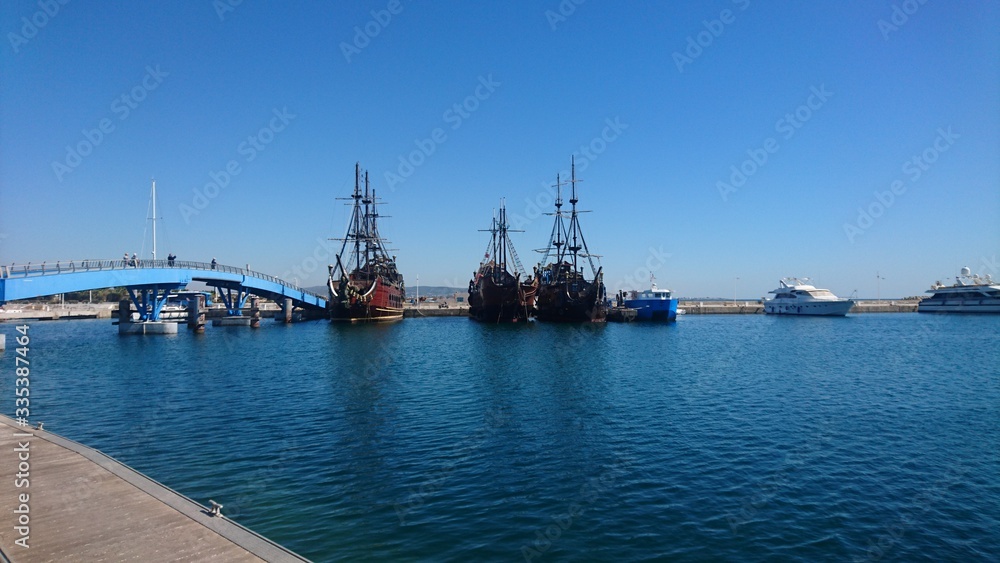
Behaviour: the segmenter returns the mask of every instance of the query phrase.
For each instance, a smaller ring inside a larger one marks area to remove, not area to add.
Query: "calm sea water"
[[[262,330],[210,327],[203,336],[120,337],[109,321],[32,322],[32,415],[54,431],[103,451],[200,502],[219,500],[233,519],[315,561],[346,560],[512,560],[550,561],[728,560],[968,560],[997,561],[1000,546],[1000,317],[873,314],[834,319],[751,316],[688,316],[671,326],[483,326],[464,319],[415,319],[389,326],[338,326],[319,321],[288,326],[266,321]],[[12,379],[5,376],[0,386],[3,413],[13,412]],[[14,359],[10,348],[0,357],[6,374]],[[3,323],[1,330],[12,344],[15,325]]]

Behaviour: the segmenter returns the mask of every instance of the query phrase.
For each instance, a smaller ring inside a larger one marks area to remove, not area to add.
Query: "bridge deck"
[[[140,260],[135,262],[120,260],[81,260],[19,265],[0,265],[0,303],[49,295],[111,287],[178,289],[195,280],[219,287],[241,288],[251,293],[275,300],[291,298],[296,306],[318,309],[326,309],[326,297],[313,293],[281,279],[246,268],[199,262],[156,260]]]
[[[97,451],[48,432],[30,430],[30,487],[16,489],[17,455],[3,455],[0,459],[0,514],[0,551],[14,563],[41,561],[104,561],[119,560],[142,561],[305,561],[301,557],[223,517],[211,517],[202,506]],[[15,544],[18,535],[13,528],[18,494],[29,492],[30,532],[27,549]],[[10,419],[0,414],[0,451],[11,453],[18,447],[15,433],[26,432]]]

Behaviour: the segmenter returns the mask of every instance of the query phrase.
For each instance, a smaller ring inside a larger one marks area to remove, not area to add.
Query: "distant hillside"
[[[460,288],[441,286],[426,286],[422,285],[418,287],[408,284],[406,288],[406,292],[409,297],[415,297],[419,288],[419,296],[450,296],[456,293],[463,295],[468,293],[468,287]]]

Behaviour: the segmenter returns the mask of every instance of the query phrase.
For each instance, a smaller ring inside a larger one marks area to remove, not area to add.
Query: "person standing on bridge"
[[[211,262],[211,269],[214,270],[216,269],[217,265],[216,257],[215,259],[214,256]]]
[[[138,260],[137,255],[133,252],[131,259],[131,266],[134,267],[138,267]]]
[[[168,266],[173,268],[176,257],[173,253],[169,253],[167,258]]]
[[[123,267],[129,265],[129,256],[127,252],[127,250],[124,254],[123,261]]]

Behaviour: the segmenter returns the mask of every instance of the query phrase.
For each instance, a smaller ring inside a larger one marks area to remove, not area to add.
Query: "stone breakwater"
[[[115,305],[110,303],[94,304],[68,304],[64,306],[43,304],[20,304],[15,302],[8,303],[0,309],[0,321],[41,320],[98,319],[112,318],[112,309]]]
[[[62,307],[55,305],[34,305],[21,307],[14,303],[0,310],[0,321],[41,320],[100,319],[115,317],[117,310],[115,304],[69,305]],[[763,305],[756,301],[681,301],[678,306],[687,314],[763,314]],[[850,314],[867,313],[897,313],[916,312],[919,301],[894,301],[884,300],[880,302],[859,302],[851,309]],[[419,307],[407,306],[404,311],[404,318],[438,317],[459,317],[468,315],[468,306],[450,306],[443,309],[433,305],[425,305]],[[261,315],[264,319],[276,316],[277,306],[270,303],[261,303]],[[209,310],[208,318],[224,317],[225,312],[221,309]]]
[[[763,314],[763,304],[757,301],[729,301],[725,302],[695,301],[680,301],[678,309],[683,309],[686,314]],[[893,313],[916,312],[919,301],[894,301],[884,300],[879,302],[859,302],[850,310],[849,314],[868,313]]]

